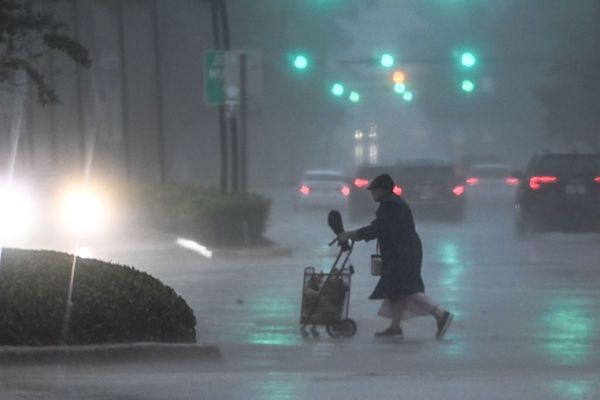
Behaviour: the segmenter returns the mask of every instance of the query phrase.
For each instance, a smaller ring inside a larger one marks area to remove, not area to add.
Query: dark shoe
[[[403,336],[403,332],[402,328],[392,328],[390,327],[380,332],[376,332],[373,334],[377,337],[385,337],[398,336],[402,337]]]
[[[442,339],[445,334],[447,331],[452,321],[454,316],[450,313],[446,311],[445,311],[441,320],[437,322],[437,328],[436,339]]]

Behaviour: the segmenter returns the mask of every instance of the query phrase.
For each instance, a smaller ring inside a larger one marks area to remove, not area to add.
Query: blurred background
[[[594,0],[563,1],[559,0],[307,0],[303,1],[253,0],[153,0],[81,0],[66,2],[42,2],[38,4],[89,51],[89,66],[74,63],[63,51],[49,51],[31,61],[59,101],[40,104],[35,85],[2,79],[0,118],[0,154],[3,165],[9,165],[17,137],[19,148],[14,171],[59,174],[79,168],[88,160],[94,174],[145,182],[189,182],[227,190],[229,174],[240,169],[242,184],[251,190],[296,183],[304,169],[331,168],[353,175],[358,165],[394,163],[408,156],[449,158],[460,165],[474,159],[506,163],[520,169],[533,152],[548,150],[588,151],[599,148],[600,1]],[[239,65],[222,67],[218,57],[244,54],[244,100],[239,93]],[[232,129],[240,143],[239,159],[231,153]],[[227,75],[232,67],[236,72],[232,81]]]

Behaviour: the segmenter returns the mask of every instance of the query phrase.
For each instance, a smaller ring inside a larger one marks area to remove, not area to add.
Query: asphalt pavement
[[[370,399],[600,399],[600,372],[600,235],[548,233],[523,241],[515,237],[512,205],[508,196],[469,202],[466,220],[460,223],[417,217],[417,228],[424,242],[424,278],[428,294],[457,317],[443,341],[434,340],[435,322],[432,318],[420,318],[404,322],[405,339],[376,339],[372,333],[386,326],[386,321],[376,316],[379,302],[366,299],[377,280],[369,275],[368,262],[374,243],[358,243],[350,260],[357,271],[352,279],[349,316],[359,325],[354,338],[330,339],[321,327],[321,337],[305,339],[298,332],[303,268],[310,265],[328,272],[338,249],[327,245],[333,236],[326,224],[327,210],[293,211],[289,191],[268,192],[275,202],[267,236],[288,251],[287,255],[259,254],[238,257],[216,256],[209,258],[179,246],[171,236],[156,236],[141,243],[97,249],[97,255],[147,271],[175,289],[192,306],[198,320],[198,343],[220,349],[222,361],[169,359],[146,362],[122,360],[112,363],[82,362],[78,364],[0,366],[0,399]],[[357,222],[344,221],[350,229],[369,222],[365,219]]]

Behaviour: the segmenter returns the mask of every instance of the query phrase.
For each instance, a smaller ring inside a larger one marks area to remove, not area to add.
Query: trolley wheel
[[[303,338],[305,339],[309,337],[309,333],[308,332],[305,328],[306,327],[302,327],[300,330],[300,332]]]
[[[344,337],[350,337],[354,336],[357,330],[357,324],[352,319],[346,318],[348,319],[344,319],[339,322],[341,334]]]
[[[344,327],[339,319],[329,321],[326,325],[326,331],[330,337],[337,338],[341,336],[343,332],[342,328]]]
[[[316,326],[313,326],[311,329],[311,331],[313,338],[319,338],[320,336],[319,332],[316,328]]]

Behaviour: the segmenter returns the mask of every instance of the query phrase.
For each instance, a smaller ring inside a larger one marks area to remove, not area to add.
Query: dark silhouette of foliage
[[[68,34],[67,26],[63,23],[56,20],[50,11],[60,0],[45,2],[30,0],[1,0],[0,5],[0,88],[13,90],[25,86],[28,80],[32,83],[37,93],[37,98],[43,105],[58,102],[58,98],[54,90],[47,83],[45,74],[40,71],[37,62],[52,51],[63,53],[75,62],[87,68],[92,64],[87,49]]]
[[[148,274],[130,267],[89,259],[78,259],[74,282],[68,344],[92,344],[138,342],[195,342],[195,330],[196,320],[193,312],[182,297],[177,295],[174,290]],[[73,256],[53,251],[6,249],[2,251],[0,271],[0,345],[60,345]]]

